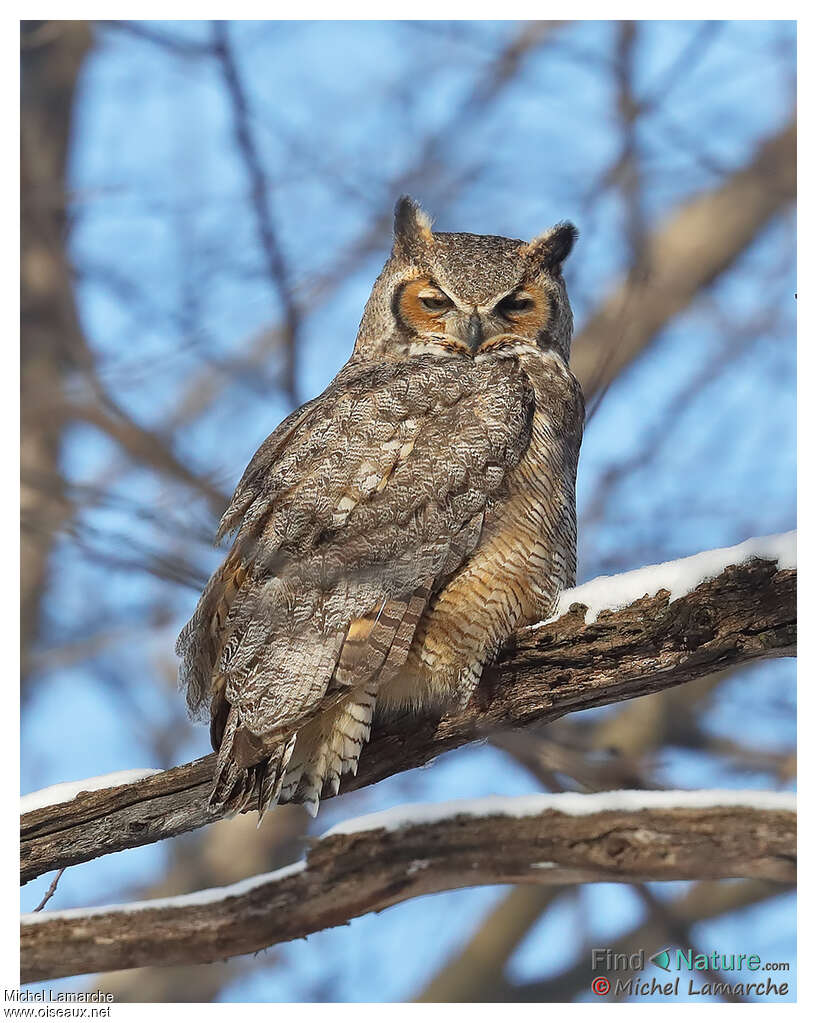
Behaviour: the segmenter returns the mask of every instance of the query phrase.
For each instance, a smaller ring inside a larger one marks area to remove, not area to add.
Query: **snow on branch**
[[[311,849],[303,862],[223,888],[130,904],[24,915],[21,936],[21,979],[23,983],[61,976],[153,965],[189,965],[244,954],[307,935],[424,894],[484,884],[682,880],[739,877],[791,882],[794,878],[796,850],[794,797],[788,793],[716,791],[708,792],[622,792],[525,796],[515,799],[492,798],[394,810],[353,820],[329,830]]]
[[[345,777],[340,793],[368,785],[400,772],[426,764],[439,755],[498,731],[544,724],[576,711],[650,694],[755,659],[796,654],[796,605],[795,534],[783,534],[589,583],[567,593],[559,607],[559,617],[520,631],[506,644],[466,710],[439,718],[400,719],[376,726],[362,757],[357,778]],[[115,851],[155,842],[205,825],[214,819],[206,807],[214,762],[214,755],[118,787],[82,792],[69,801],[32,810],[21,817],[21,878],[24,883],[40,874]]]
[[[586,605],[585,622],[589,624],[596,621],[602,611],[623,608],[644,596],[653,596],[663,589],[669,592],[671,602],[683,597],[705,581],[715,578],[730,566],[743,564],[753,559],[765,560],[776,563],[779,570],[796,568],[796,530],[784,533],[751,538],[738,545],[706,551],[695,555],[642,568],[612,576],[602,576],[562,593],[554,615],[549,620],[554,621],[566,613],[574,603]]]
[[[399,830],[416,824],[430,824],[452,817],[474,817],[497,816],[515,818],[539,815],[548,810],[571,816],[579,816],[608,812],[637,812],[656,809],[691,809],[721,807],[751,807],[758,810],[773,810],[796,811],[796,795],[790,792],[721,789],[717,790],[614,790],[591,793],[568,792],[526,795],[517,797],[491,796],[466,800],[455,800],[432,804],[407,804],[340,822],[324,833],[323,838],[339,834],[350,834],[383,829],[389,831]]]
[[[53,785],[22,796],[20,802],[20,813],[25,814],[44,807],[52,807],[71,800],[81,793],[109,789],[139,781],[156,774],[161,773],[161,769],[153,768],[141,768],[113,772],[87,779]]]

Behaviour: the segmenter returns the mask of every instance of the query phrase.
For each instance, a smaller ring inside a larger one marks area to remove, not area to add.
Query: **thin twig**
[[[213,25],[213,49],[220,64],[232,110],[233,128],[237,146],[245,164],[251,187],[251,201],[256,217],[259,239],[271,281],[283,311],[284,326],[283,335],[284,366],[282,376],[282,387],[293,406],[299,405],[297,378],[297,353],[300,325],[300,316],[295,301],[288,268],[273,220],[270,204],[270,197],[272,192],[252,130],[249,100],[241,78],[230,41],[227,24],[217,20]]]
[[[40,903],[35,908],[32,912],[41,912],[45,906],[55,893],[59,882],[63,874],[67,867],[62,867],[57,872]]]

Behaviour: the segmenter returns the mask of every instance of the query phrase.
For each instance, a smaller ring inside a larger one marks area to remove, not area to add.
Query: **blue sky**
[[[566,271],[578,328],[628,265],[621,194],[601,184],[620,144],[612,79],[617,23],[573,23],[536,52],[495,103],[466,106],[464,100],[520,26],[512,22],[238,22],[229,30],[252,106],[252,126],[271,186],[268,197],[299,295],[339,262],[371,222],[394,204],[393,184],[417,161],[421,138],[439,131],[432,169],[407,181],[441,228],[529,237],[560,219],[574,219],[582,235]],[[166,432],[192,380],[236,358],[281,312],[266,275],[219,72],[207,58],[178,58],[146,40],[112,29],[100,31],[78,92],[71,157],[72,251],[81,317],[106,387],[140,424]],[[795,399],[794,220],[776,219],[716,284],[660,334],[647,353],[611,387],[587,429],[579,470],[580,580],[795,527]],[[22,790],[131,767],[160,766],[151,737],[175,722],[179,698],[169,684],[175,634],[194,606],[196,591],[138,569],[145,550],[172,552],[206,577],[220,556],[208,545],[215,519],[202,501],[146,469],[123,463],[110,441],[89,427],[75,427],[65,441],[62,467],[72,483],[104,489],[107,498],[81,514],[82,542],[60,542],[45,611],[44,652],[100,630],[123,635],[86,660],[42,671],[22,718]],[[762,138],[782,127],[793,108],[794,22],[641,22],[635,48],[634,89],[648,107],[637,128],[646,221],[654,226],[686,198],[744,164]],[[301,1000],[327,990],[337,1001],[408,999],[502,894],[497,888],[426,897],[275,951],[221,993],[222,1000]],[[175,453],[229,491],[256,447],[289,409],[275,384],[275,353],[264,368],[229,382],[204,413],[172,433]],[[500,752],[483,746],[448,755],[432,766],[325,805],[315,828],[322,831],[339,818],[405,802],[536,790],[532,778]],[[318,394],[348,357],[366,296],[389,248],[387,236],[305,311],[299,356],[300,397]],[[707,729],[775,750],[794,744],[795,662],[779,660],[745,670],[721,689],[707,713]],[[511,976],[521,981],[556,974],[579,948],[578,914],[594,934],[633,925],[643,911],[630,891],[606,885],[583,889],[578,906],[566,898],[534,929],[511,962]],[[132,899],[162,873],[168,849],[152,846],[69,869],[49,908]],[[767,958],[795,960],[793,896],[694,929],[697,942],[728,951],[749,944]],[[722,761],[671,749],[657,773],[666,786],[767,786],[771,780],[727,770]],[[658,453],[612,491],[598,518],[582,520],[606,471],[652,449]],[[178,727],[166,756],[179,762],[207,752],[206,729]],[[206,41],[208,23],[148,23],[165,33]],[[25,910],[39,902],[47,878],[22,890]]]

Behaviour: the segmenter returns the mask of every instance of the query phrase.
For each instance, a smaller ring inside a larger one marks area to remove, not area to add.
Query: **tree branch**
[[[600,306],[573,341],[570,367],[580,381],[587,399],[603,391],[642,352],[658,332],[683,310],[742,254],[774,216],[790,205],[796,195],[796,124],[792,121],[779,133],[763,142],[750,162],[713,189],[697,195],[675,211],[668,221],[644,241],[641,272],[623,282]]]
[[[795,875],[796,849],[794,798],[790,793],[617,792],[591,796],[571,794],[486,799],[388,811],[351,821],[327,833],[300,863],[226,888],[123,906],[25,915],[21,939],[21,982],[154,964],[173,965],[208,962],[255,951],[319,931],[420,895],[484,884],[531,882],[553,884],[584,882],[682,880],[740,877],[791,882]]]
[[[283,311],[283,344],[284,360],[282,388],[294,407],[300,404],[297,383],[297,363],[300,316],[295,301],[288,268],[275,226],[270,205],[272,188],[267,178],[252,130],[249,100],[236,63],[227,22],[213,21],[213,50],[220,64],[230,105],[236,148],[244,163],[251,185],[250,197],[257,223],[259,240],[270,279]]]
[[[502,985],[505,972],[509,961],[523,939],[543,916],[568,890],[575,894],[579,889],[556,885],[517,885],[485,917],[466,944],[456,950],[412,1001],[428,1003],[451,1002],[480,1002],[490,1000],[493,991]]]
[[[762,658],[796,654],[796,572],[793,568],[792,536],[786,535],[690,558],[597,581],[562,596],[562,617],[519,632],[503,649],[466,710],[438,719],[403,718],[377,726],[362,758],[357,777],[345,776],[340,792],[353,790],[427,763],[435,757],[498,731],[549,723],[569,713],[658,692],[716,671]],[[120,850],[151,843],[209,824],[216,818],[206,810],[215,756],[211,755],[131,784],[77,795],[70,801],[33,810],[21,817],[21,876],[23,883],[46,872]],[[621,610],[600,612],[595,620],[585,622],[585,605],[606,605],[605,598]],[[677,589],[686,573],[686,589]]]
[[[42,602],[48,588],[50,559],[60,531],[70,518],[72,509],[66,498],[60,458],[66,421],[52,406],[72,369],[86,365],[90,357],[75,304],[66,254],[68,226],[65,214],[66,171],[76,84],[94,39],[87,23],[79,21],[21,21],[21,248],[20,277],[21,345],[20,349],[21,417],[21,676],[25,695],[30,674],[30,654],[38,639]],[[32,486],[32,477],[47,481],[47,486]]]
[[[791,890],[791,886],[754,880],[745,880],[738,883],[726,884],[715,881],[703,881],[666,905],[666,909],[678,920],[687,925],[694,925],[752,907]],[[571,1002],[582,991],[589,987],[592,972],[589,968],[590,952],[588,947],[582,951],[564,972],[544,980],[514,984],[506,981],[496,987],[489,996],[481,1000],[499,1002]],[[650,916],[645,922],[615,937],[610,943],[617,952],[628,953],[643,949],[659,948],[668,941],[666,931],[654,917]]]

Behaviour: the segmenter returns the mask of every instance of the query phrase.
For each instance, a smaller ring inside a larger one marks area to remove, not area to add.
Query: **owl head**
[[[467,358],[505,346],[525,344],[556,351],[568,360],[574,320],[560,269],[576,241],[577,229],[570,223],[561,223],[528,242],[489,235],[432,232],[430,218],[411,198],[404,196],[396,203],[393,250],[370,294],[357,338],[353,358],[400,357],[428,354]]]

